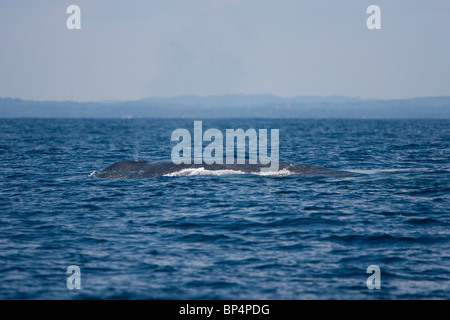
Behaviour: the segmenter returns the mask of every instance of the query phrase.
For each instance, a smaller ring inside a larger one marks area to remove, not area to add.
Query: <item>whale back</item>
[[[141,169],[149,163],[147,161],[137,160],[132,161],[123,161],[117,162],[111,165],[94,176],[101,178],[106,178],[115,179],[119,178],[125,179],[138,178],[138,173],[144,170]]]
[[[266,165],[256,164],[181,164],[177,165],[169,161],[162,161],[150,162],[139,160],[132,160],[130,161],[124,161],[116,162],[100,172],[93,175],[96,177],[114,179],[133,179],[153,177],[167,175],[176,173],[186,169],[197,169],[201,168],[210,172],[224,170],[238,173],[257,174],[261,173],[261,169],[267,167]],[[345,171],[340,171],[314,166],[309,165],[285,162],[279,162],[279,171],[274,171],[273,174],[281,172],[285,174],[328,176],[343,175],[354,175]]]

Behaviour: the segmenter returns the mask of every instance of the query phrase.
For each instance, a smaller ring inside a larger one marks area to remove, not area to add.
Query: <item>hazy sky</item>
[[[133,100],[151,96],[208,95],[231,93],[268,93],[286,97],[300,95],[336,95],[359,96],[363,98],[395,98],[450,95],[450,0],[419,1],[415,0],[312,0],[308,1],[292,0],[139,0],[127,1],[97,0],[27,0],[0,0],[0,97],[12,97],[41,100]],[[81,30],[69,30],[66,26],[67,6],[75,4],[81,7]],[[381,30],[367,30],[367,6],[375,4],[381,7]]]

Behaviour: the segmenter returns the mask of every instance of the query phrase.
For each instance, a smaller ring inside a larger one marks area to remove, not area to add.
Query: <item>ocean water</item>
[[[105,168],[114,162],[131,159],[168,160],[174,143],[170,142],[171,132],[179,127],[193,130],[193,120],[130,119],[104,120],[0,119],[0,299],[449,299],[450,292],[450,120],[251,120],[203,120],[204,128],[280,129],[280,160],[307,164],[361,173],[352,177],[320,176],[228,174],[213,175],[189,171],[177,175],[135,180],[113,180],[94,178],[91,173]],[[67,289],[67,268],[75,264],[81,269],[81,290]],[[381,289],[369,290],[366,284],[369,265],[379,265]]]

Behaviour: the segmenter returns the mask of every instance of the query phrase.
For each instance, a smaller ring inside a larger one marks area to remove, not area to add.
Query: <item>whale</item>
[[[246,164],[216,164],[218,163],[208,164],[204,163],[200,164],[175,164],[171,161],[155,161],[151,162],[143,160],[128,160],[114,163],[106,168],[99,172],[95,172],[91,175],[98,178],[113,179],[137,179],[164,176],[183,175],[183,172],[193,172],[201,170],[203,174],[222,172],[228,174],[259,174],[268,175],[287,174],[309,176],[341,176],[345,175],[350,176],[355,175],[350,172],[331,169],[304,164],[285,162],[280,162],[279,167],[277,171],[266,171],[270,166],[259,163],[253,164],[244,163]]]

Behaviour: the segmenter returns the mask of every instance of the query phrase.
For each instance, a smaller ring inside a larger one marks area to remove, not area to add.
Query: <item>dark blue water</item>
[[[204,128],[253,128],[280,129],[280,152],[282,160],[364,173],[354,177],[321,177],[240,175],[161,177],[136,180],[103,180],[88,175],[118,161],[132,159],[156,160],[170,159],[172,130],[179,128],[193,129],[193,120],[0,120],[0,299],[83,299],[87,298],[168,299],[449,299],[450,292],[450,121],[300,120],[205,120]],[[68,265],[78,265],[81,270],[81,290],[71,291],[66,286]],[[381,270],[381,290],[369,290],[366,285],[368,265],[378,265]]]

